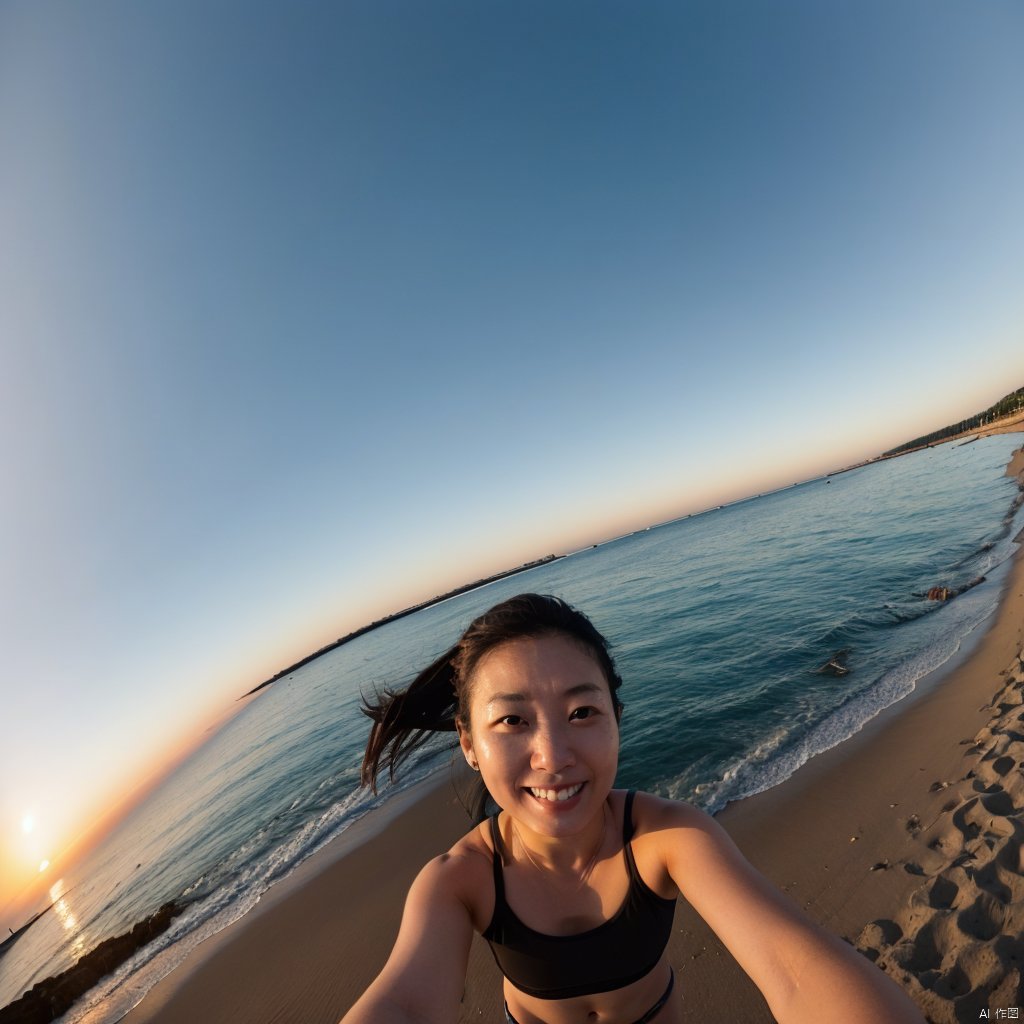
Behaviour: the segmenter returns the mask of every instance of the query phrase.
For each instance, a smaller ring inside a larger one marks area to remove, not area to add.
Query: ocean
[[[107,937],[121,934],[171,899],[186,905],[167,931],[83,997],[63,1019],[68,1024],[108,1024],[119,1019],[202,940],[240,917],[301,862],[406,787],[447,766],[450,754],[440,746],[415,757],[400,785],[375,797],[358,789],[358,768],[369,724],[359,711],[361,692],[402,683],[452,643],[473,616],[507,596],[528,590],[560,595],[586,612],[613,644],[625,706],[618,784],[695,802],[714,813],[727,803],[778,784],[810,758],[851,736],[880,711],[911,693],[922,678],[949,660],[994,610],[1024,518],[1017,484],[1003,472],[1021,437],[1013,434],[942,446],[798,485],[649,528],[498,581],[391,622],[323,655],[252,697],[242,711],[160,784],[93,852],[50,891],[56,904],[0,957],[0,1006],[8,1004],[38,981],[65,969]],[[950,601],[929,600],[933,586],[963,591]],[[833,658],[846,673],[822,669]]]

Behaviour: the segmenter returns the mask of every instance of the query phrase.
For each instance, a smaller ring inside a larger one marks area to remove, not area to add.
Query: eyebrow
[[[500,702],[505,703],[525,703],[531,699],[527,695],[516,692],[499,692],[491,695],[487,702],[488,705]],[[595,683],[588,682],[578,684],[564,691],[562,696],[569,697],[592,692],[601,692],[603,688]]]

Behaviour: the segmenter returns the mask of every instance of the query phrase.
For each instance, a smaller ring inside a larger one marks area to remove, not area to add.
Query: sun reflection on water
[[[75,960],[79,959],[87,950],[87,937],[85,931],[81,929],[77,918],[67,899],[63,878],[50,887],[49,891],[53,904],[53,909],[65,930],[74,937],[70,947],[70,953]]]

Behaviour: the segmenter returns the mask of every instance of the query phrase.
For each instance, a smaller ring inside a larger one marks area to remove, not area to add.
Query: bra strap
[[[631,841],[635,831],[632,816],[633,801],[635,796],[635,791],[629,790],[625,802],[623,826],[623,850],[628,876],[632,886],[640,885],[645,887],[636,865],[632,850]]]
[[[493,850],[492,863],[495,891],[496,906],[500,903],[504,903],[504,892],[502,862],[503,858],[503,845],[498,825],[498,813],[490,817],[490,824]]]
[[[632,808],[635,795],[635,791],[629,790],[626,795],[625,802],[623,822],[623,842],[624,846],[628,846],[634,834],[634,826],[632,818]]]

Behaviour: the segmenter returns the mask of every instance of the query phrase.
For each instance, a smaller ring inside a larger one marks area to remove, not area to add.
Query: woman
[[[914,1005],[891,980],[845,943],[814,925],[750,866],[714,819],[684,803],[612,789],[618,760],[621,682],[604,639],[585,616],[557,598],[527,594],[503,602],[475,620],[455,646],[420,674],[404,692],[389,693],[365,711],[374,721],[363,765],[363,782],[374,787],[382,767],[391,777],[404,758],[437,730],[456,730],[462,753],[499,811],[422,869],[409,892],[397,941],[385,968],[345,1017],[343,1024],[452,1024],[458,1017],[472,935],[477,931],[488,941],[503,975],[507,1024],[679,1024],[683,1012],[666,952],[676,897],[681,894],[702,915],[761,991],[779,1023],[820,1021],[827,1008],[841,1007],[845,1024],[923,1023]]]

